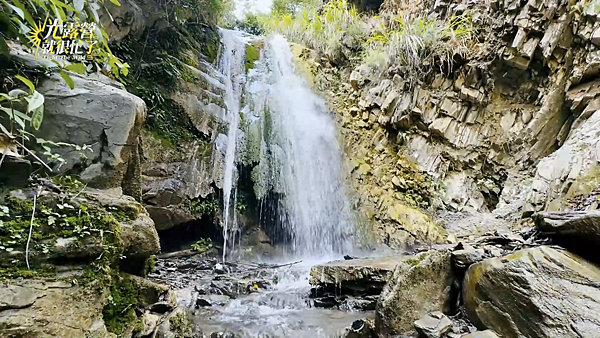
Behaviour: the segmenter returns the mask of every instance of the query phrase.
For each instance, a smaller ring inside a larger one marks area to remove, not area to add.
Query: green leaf
[[[12,89],[8,94],[11,98],[12,101],[19,101],[21,96],[26,96],[29,94],[25,91],[20,89]]]
[[[0,37],[0,54],[2,54],[8,57],[10,56],[10,50],[5,40],[1,35]]]
[[[35,90],[31,96],[26,98],[28,102],[28,106],[27,111],[29,112],[33,111],[44,104],[44,96]]]
[[[11,134],[1,122],[0,125],[0,129],[3,133],[12,138],[12,132]]]
[[[76,64],[70,64],[64,68],[68,70],[79,74],[86,74],[87,71],[85,65],[82,63],[74,63]]]
[[[7,1],[3,0],[1,1],[5,4],[23,20],[25,20],[25,15],[23,11],[19,8],[15,6],[8,3]]]
[[[84,0],[73,0],[73,5],[76,11],[81,12],[83,9],[85,2]]]
[[[35,89],[35,87],[33,83],[31,81],[24,77],[20,75],[16,75],[15,77],[25,84],[30,90],[33,93]]]
[[[39,130],[40,127],[43,120],[44,114],[44,107],[45,106],[41,105],[40,106],[36,108],[33,112],[30,124],[35,130]]]
[[[13,109],[1,107],[0,110],[4,111],[9,117],[19,125],[20,125],[23,130],[25,127],[25,123],[21,117],[18,116],[20,115],[24,115],[24,114]]]
[[[24,5],[18,0],[12,0],[12,1],[15,5],[17,7],[23,11],[25,18],[26,21],[32,26],[36,25],[35,24],[35,20],[34,22],[33,18]]]
[[[111,0],[109,1],[117,6],[121,6],[121,5],[118,0]]]
[[[71,78],[69,74],[64,71],[61,70],[60,72],[60,76],[64,79],[68,86],[73,90],[75,85],[73,79]]]

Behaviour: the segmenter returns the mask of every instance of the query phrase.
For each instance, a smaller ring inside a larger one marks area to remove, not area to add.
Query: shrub
[[[267,29],[278,32],[286,36],[291,41],[303,44],[335,59],[341,56],[344,45],[349,46],[358,45],[365,40],[367,33],[360,16],[353,6],[348,5],[347,0],[332,0],[320,8],[310,5],[305,5],[299,12],[277,16],[273,15],[264,22]]]
[[[427,74],[436,64],[441,68],[445,67],[450,68],[453,62],[454,56],[458,54],[463,56],[468,52],[467,43],[472,38],[473,30],[470,17],[464,15],[460,16],[454,16],[446,20],[428,19],[421,17],[410,19],[406,17],[400,17],[393,20],[387,27],[381,23],[374,36],[367,41],[368,46],[365,58],[365,63],[382,68],[386,68],[392,65],[400,65],[411,75],[421,76]]]

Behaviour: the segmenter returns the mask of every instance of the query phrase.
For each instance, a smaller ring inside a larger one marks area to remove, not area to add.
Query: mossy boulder
[[[517,251],[508,256],[485,260],[470,267],[466,274],[463,285],[464,301],[469,319],[480,328],[490,328],[506,338],[532,337],[545,338],[565,338],[596,337],[600,331],[600,268],[571,253],[544,246]]]
[[[442,311],[450,314],[458,294],[452,292],[452,285],[455,279],[451,263],[451,253],[447,250],[432,250],[400,261],[393,271],[379,298],[376,310],[376,331],[381,336],[395,335],[414,331],[413,323],[425,314],[436,311]]]

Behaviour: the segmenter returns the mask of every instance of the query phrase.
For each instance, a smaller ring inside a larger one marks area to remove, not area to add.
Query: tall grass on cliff
[[[372,37],[367,40],[367,49],[365,57],[366,63],[383,69],[394,66],[400,66],[410,75],[420,76],[427,73],[437,66],[441,68],[451,68],[455,55],[465,56],[468,51],[468,42],[472,39],[474,30],[470,18],[466,15],[452,17],[446,20],[430,19],[422,17],[410,18],[401,16],[394,19],[386,25],[380,23],[379,28]]]
[[[301,8],[294,13],[279,15],[275,14],[263,21],[267,29],[281,33],[291,41],[305,45],[318,51],[336,60],[341,54],[344,46],[349,47],[367,39],[367,33],[362,23],[360,15],[353,6],[350,6],[347,0],[332,0],[320,7],[312,3],[303,4]]]

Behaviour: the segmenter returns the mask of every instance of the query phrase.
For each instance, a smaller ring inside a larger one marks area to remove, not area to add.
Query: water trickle
[[[233,245],[237,228],[235,213],[235,193],[232,199],[232,192],[235,188],[236,165],[235,165],[237,134],[239,123],[239,119],[241,94],[245,80],[245,70],[244,66],[245,58],[245,50],[246,40],[240,32],[229,30],[221,30],[223,46],[223,51],[221,55],[220,66],[221,71],[224,76],[225,86],[225,103],[227,107],[227,116],[229,128],[227,139],[227,144],[225,154],[225,165],[223,181],[223,229],[224,235],[223,260],[225,260],[229,248],[227,248],[228,242]]]

